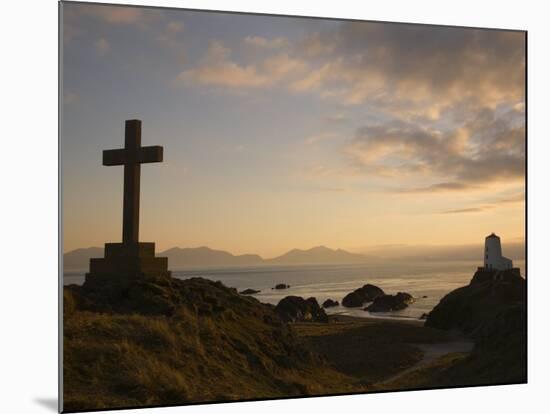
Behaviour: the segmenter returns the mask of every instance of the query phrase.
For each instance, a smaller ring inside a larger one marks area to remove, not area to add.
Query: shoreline
[[[365,317],[361,317],[349,315],[331,314],[328,315],[329,319],[329,323],[361,323],[366,324],[387,323],[391,323],[409,325],[420,326],[424,326],[425,321],[420,319],[413,318],[399,317],[371,317],[373,316]]]

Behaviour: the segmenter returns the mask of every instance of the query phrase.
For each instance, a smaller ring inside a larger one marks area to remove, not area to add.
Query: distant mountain
[[[356,263],[364,263],[372,259],[368,256],[360,254],[351,253],[341,249],[334,250],[323,246],[319,246],[307,250],[295,249],[275,258],[266,260],[266,262],[276,264],[333,264]]]
[[[83,270],[89,268],[89,264],[90,258],[98,258],[103,257],[104,252],[104,248],[100,247],[90,247],[88,248],[81,248],[68,252],[63,255],[63,264],[64,270]]]
[[[193,266],[232,266],[255,265],[264,263],[264,261],[259,255],[251,254],[239,255],[235,256],[225,251],[211,249],[207,247],[189,248],[182,248],[176,247],[157,254],[162,257],[168,257],[169,268],[179,268]]]
[[[205,266],[242,266],[267,264],[271,265],[298,264],[329,264],[362,263],[369,261],[372,257],[365,255],[352,253],[339,249],[335,250],[322,246],[306,250],[294,249],[280,256],[270,259],[264,259],[258,255],[254,254],[234,255],[225,251],[212,249],[207,247],[189,248],[182,248],[176,247],[157,253],[158,257],[167,257],[170,269]],[[89,259],[95,257],[103,257],[104,249],[99,247],[92,247],[73,250],[64,254],[64,270],[81,270],[89,268]]]

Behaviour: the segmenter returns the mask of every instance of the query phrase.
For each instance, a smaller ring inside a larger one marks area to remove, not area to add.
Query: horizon
[[[186,249],[194,250],[201,249],[208,249],[212,251],[219,251],[228,253],[234,256],[247,255],[257,255],[263,260],[269,260],[281,257],[290,252],[297,251],[307,252],[316,249],[322,248],[334,251],[341,251],[361,255],[375,259],[396,259],[399,255],[394,249],[404,249],[401,255],[404,259],[410,259],[410,255],[419,254],[428,254],[431,249],[431,254],[437,256],[437,254],[444,255],[453,250],[478,249],[482,258],[483,243],[473,243],[471,244],[449,245],[408,245],[404,244],[394,245],[377,245],[366,247],[362,249],[350,250],[324,245],[323,244],[306,248],[296,247],[282,252],[274,256],[264,256],[255,252],[237,253],[227,250],[205,245],[199,246],[173,246],[158,251],[157,253],[161,254],[170,250],[177,249],[183,250]],[[519,239],[515,239],[508,242],[502,242],[503,251],[514,259],[520,261],[525,260],[524,250],[525,246],[524,240]],[[80,250],[99,249],[103,249],[103,246],[88,246],[78,248],[63,252],[65,254]],[[519,249],[520,255],[506,253],[508,249],[516,251]],[[463,260],[475,260],[475,258],[469,258]]]
[[[89,4],[67,3],[63,5],[63,122],[62,126],[63,252],[122,240],[122,168],[101,166],[102,150],[123,147],[125,119],[143,119],[143,145],[164,145],[164,163],[143,166],[141,196],[141,240],[155,242],[158,253],[174,246],[207,246],[237,255],[250,254],[273,258],[299,246],[330,246],[352,252],[377,246],[431,246],[435,248],[483,244],[484,237],[494,231],[502,238],[503,246],[525,238],[525,55],[523,32],[368,22],[360,22]]]

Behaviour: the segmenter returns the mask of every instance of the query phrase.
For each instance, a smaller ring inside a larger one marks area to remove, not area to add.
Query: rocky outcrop
[[[374,301],[378,297],[384,295],[384,291],[378,287],[371,284],[367,284],[360,288],[359,288],[345,296],[342,301],[342,305],[346,307],[362,307],[365,303]]]
[[[526,281],[522,278],[518,269],[511,269],[503,271],[490,271],[480,268],[475,274],[469,285],[459,288],[446,295],[428,315],[425,326],[448,330],[459,330],[471,337],[476,342],[473,351],[466,359],[452,367],[445,373],[447,377],[477,385],[492,384],[523,383],[527,381],[526,364],[526,320]]]
[[[276,312],[283,321],[288,322],[328,322],[328,317],[324,310],[319,305],[316,299],[313,297],[307,299],[297,296],[287,296],[280,301],[275,308]]]
[[[504,271],[491,271],[480,269],[474,275],[469,285],[462,287],[451,292],[441,299],[440,303],[430,312],[426,321],[426,326],[442,329],[458,329],[468,334],[474,334],[480,327],[493,319],[498,313],[521,304],[525,305],[526,291],[526,282],[521,276],[518,269],[512,269]]]
[[[414,302],[414,298],[410,294],[403,292],[399,292],[395,295],[385,295],[379,296],[375,298],[372,304],[364,309],[370,312],[388,312],[400,310],[404,309],[410,304]]]
[[[283,290],[291,287],[290,286],[290,285],[282,283],[280,283],[276,285],[273,289],[279,290]]]
[[[327,308],[332,307],[339,306],[339,302],[331,299],[329,298],[330,299],[325,300],[322,305],[323,308]]]
[[[250,295],[260,293],[260,290],[256,290],[249,288],[240,292],[241,295]]]

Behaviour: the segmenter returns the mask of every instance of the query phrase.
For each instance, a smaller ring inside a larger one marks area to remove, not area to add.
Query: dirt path
[[[385,380],[380,384],[390,383],[403,376],[418,369],[428,365],[442,356],[452,353],[469,353],[473,349],[474,343],[471,341],[463,338],[448,342],[429,344],[410,344],[420,349],[423,353],[423,358],[413,366],[408,368],[393,376]]]

